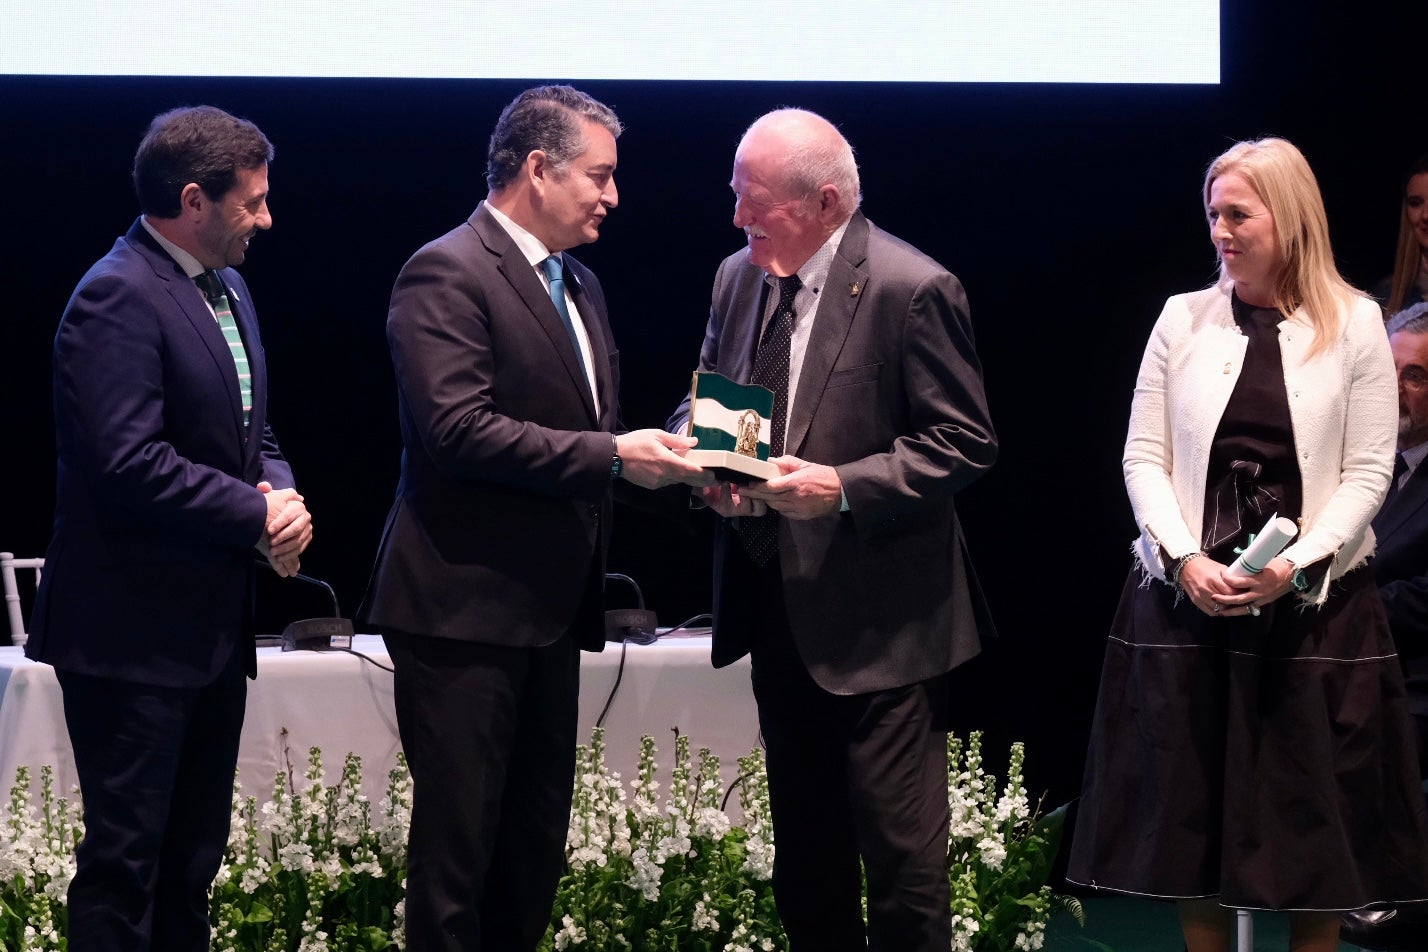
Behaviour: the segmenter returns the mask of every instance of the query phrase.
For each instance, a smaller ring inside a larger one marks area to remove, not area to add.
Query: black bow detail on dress
[[[1268,517],[1278,511],[1282,501],[1275,493],[1259,483],[1263,469],[1262,464],[1234,459],[1227,474],[1209,495],[1212,519],[1205,533],[1204,550],[1208,552],[1249,532],[1256,532]],[[1253,514],[1253,525],[1246,527],[1243,520]]]

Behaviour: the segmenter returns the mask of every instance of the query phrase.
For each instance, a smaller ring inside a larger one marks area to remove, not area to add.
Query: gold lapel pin
[[[856,297],[860,294],[861,286],[860,282],[853,282],[850,287],[850,296]]]

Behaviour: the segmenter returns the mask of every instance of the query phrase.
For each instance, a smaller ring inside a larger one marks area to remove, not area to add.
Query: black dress
[[[1334,581],[1325,605],[1301,607],[1289,593],[1253,616],[1209,617],[1160,580],[1146,580],[1138,567],[1131,572],[1110,631],[1067,880],[1098,889],[1168,899],[1217,897],[1225,907],[1294,910],[1343,910],[1383,901],[1413,901],[1428,897],[1424,844],[1428,839],[1412,724],[1407,715],[1398,660],[1372,574],[1362,566]],[[1298,520],[1301,488],[1278,342],[1279,313],[1246,306],[1234,300],[1235,319],[1248,339],[1244,365],[1216,433],[1210,456],[1202,546],[1210,557],[1226,565],[1273,514]]]

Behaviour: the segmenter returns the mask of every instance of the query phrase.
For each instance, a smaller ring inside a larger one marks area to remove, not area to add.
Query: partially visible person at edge
[[[568,85],[526,89],[503,110],[489,141],[486,196],[467,220],[417,251],[402,269],[393,290],[387,324],[404,449],[400,484],[387,521],[361,618],[384,635],[393,661],[397,725],[414,781],[405,912],[407,952],[524,952],[535,949],[547,927],[564,856],[574,781],[580,651],[604,648],[604,584],[613,488],[621,480],[646,488],[709,480],[683,456],[696,441],[652,429],[618,433],[619,362],[601,283],[567,249],[597,240],[603,220],[618,204],[616,139],[623,129],[611,108]]]
[[[1428,152],[1412,162],[1405,178],[1398,240],[1393,272],[1374,287],[1375,296],[1384,307],[1385,314],[1393,315],[1410,306],[1428,299]]]
[[[283,576],[294,575],[312,534],[310,517],[268,423],[267,376],[252,295],[237,271],[255,234],[270,227],[268,168],[274,150],[256,125],[202,105],[155,117],[137,150],[132,176],[143,215],[81,279],[63,314],[54,343],[54,405],[58,456],[55,522],[25,653],[56,668],[80,785],[85,827],[68,893],[68,949],[72,952],[197,952],[210,946],[208,894],[226,845],[247,682],[257,671],[250,607],[256,554]]]
[[[780,474],[759,485],[703,488],[700,496],[720,517],[715,538],[713,664],[722,667],[749,653],[777,842],[772,887],[793,952],[946,952],[952,940],[951,903],[947,867],[949,808],[946,792],[949,672],[974,656],[993,629],[956,511],[956,494],[992,467],[997,453],[965,291],[949,270],[863,216],[858,168],[850,144],[828,120],[804,110],[782,108],[755,120],[736,148],[731,179],[735,218],[746,244],[719,265],[698,368],[772,389],[771,452]],[[681,433],[690,421],[689,396],[666,425]]]
[[[1392,359],[1376,303],[1347,285],[1335,268],[1318,184],[1300,150],[1281,138],[1236,143],[1209,166],[1201,194],[1221,272],[1215,286],[1169,298],[1150,338],[1137,379],[1124,458],[1126,487],[1141,535],[1108,641],[1067,880],[1093,889],[1175,901],[1188,952],[1227,952],[1235,909],[1288,910],[1295,952],[1329,952],[1337,948],[1340,912],[1378,902],[1428,899],[1424,804],[1398,657],[1368,561],[1375,547],[1370,521],[1384,499],[1393,465],[1398,400]],[[1274,514],[1297,522],[1297,535],[1256,574],[1241,577],[1228,571],[1239,553]]]
[[[1420,302],[1390,318],[1387,330],[1398,379],[1399,419],[1394,475],[1388,496],[1372,523],[1377,545],[1371,564],[1405,674],[1408,707],[1416,729],[1420,775],[1428,764],[1428,467],[1421,465],[1428,456],[1428,303]],[[1428,903],[1419,902],[1351,912],[1344,915],[1340,939],[1368,949],[1416,952],[1428,949]]]

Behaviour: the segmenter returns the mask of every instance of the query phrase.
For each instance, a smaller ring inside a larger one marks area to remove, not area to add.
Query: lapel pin
[[[855,281],[850,287],[850,296],[856,297],[860,294],[861,286],[860,282]]]

